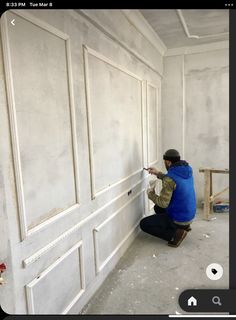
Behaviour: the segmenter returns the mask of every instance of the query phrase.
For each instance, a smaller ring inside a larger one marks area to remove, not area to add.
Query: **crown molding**
[[[122,40],[118,38],[118,37],[111,28],[105,27],[99,19],[90,14],[89,10],[83,9],[77,9],[79,10],[74,10],[74,14],[77,16],[79,15],[88,21],[100,31],[111,39],[118,44],[128,52],[131,54],[160,76],[162,79],[162,72],[163,74],[162,65],[161,66],[161,67],[155,65],[146,58],[134,49],[130,48],[129,45]],[[163,57],[163,55],[160,56]]]
[[[131,10],[125,9],[121,10],[121,11],[125,16],[130,23],[151,43],[161,54],[162,55],[164,55],[167,49],[167,48],[163,42],[148,22],[140,12],[139,10],[135,9]]]

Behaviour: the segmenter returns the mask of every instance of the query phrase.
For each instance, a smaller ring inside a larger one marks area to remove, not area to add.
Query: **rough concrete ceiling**
[[[173,48],[196,45],[228,40],[229,36],[228,34],[229,30],[229,10],[171,10],[149,9],[142,9],[140,11],[145,18],[164,43],[168,49]],[[190,37],[191,35],[197,36],[200,38],[189,38],[187,34],[189,32]],[[184,23],[187,30],[184,29]],[[181,21],[181,17],[182,15],[182,23]]]

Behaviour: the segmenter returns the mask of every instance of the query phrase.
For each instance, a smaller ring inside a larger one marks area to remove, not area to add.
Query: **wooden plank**
[[[210,170],[205,170],[204,173],[204,218],[207,220],[209,220],[210,208]]]
[[[210,197],[210,201],[213,202],[216,197],[225,192],[230,188],[228,187],[225,188],[221,191],[215,194],[216,195],[211,195]]]
[[[207,168],[201,168],[200,167],[199,172],[205,172],[206,170],[211,172],[214,173],[220,173],[227,174],[229,173],[229,169],[221,169]]]
[[[213,194],[213,186],[212,175],[212,171],[210,171],[210,198]],[[210,200],[209,198],[210,205],[210,213],[214,212],[213,211],[213,202],[210,201]]]

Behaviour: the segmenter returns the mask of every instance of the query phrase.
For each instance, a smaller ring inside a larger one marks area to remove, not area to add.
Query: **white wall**
[[[163,150],[174,148],[178,149],[185,160],[193,166],[197,196],[199,202],[203,200],[203,189],[204,185],[203,174],[198,172],[200,167],[208,167],[222,169],[229,168],[229,57],[229,52],[227,48],[210,51],[203,51],[199,45],[198,50],[203,52],[194,52],[187,54],[179,54],[164,57],[164,72],[162,92],[162,123],[163,127],[162,138],[163,136],[162,144]],[[228,176],[218,174],[213,175],[213,192],[218,192],[228,185]],[[227,194],[221,196],[227,199]]]
[[[145,190],[147,174],[141,169],[151,163],[160,166],[161,115],[160,111],[161,93],[162,55],[152,43],[140,33],[120,10],[103,10],[79,13],[72,10],[30,10],[5,13],[2,17],[1,32],[4,60],[1,59],[1,110],[0,143],[2,156],[0,161],[1,213],[0,219],[1,233],[0,251],[1,261],[7,263],[7,271],[4,276],[8,284],[1,288],[0,297],[2,307],[9,313],[78,313],[114,266],[139,230],[138,224],[144,213],[148,213]],[[15,18],[16,28],[9,22]]]

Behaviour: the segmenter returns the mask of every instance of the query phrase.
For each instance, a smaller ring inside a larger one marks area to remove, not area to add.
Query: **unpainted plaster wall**
[[[164,58],[164,72],[162,92],[162,121],[163,127],[162,138],[163,136],[162,144],[163,150],[170,148],[174,148],[178,149],[183,157],[187,161],[193,166],[198,204],[203,200],[203,190],[204,185],[203,174],[198,172],[200,167],[212,167],[222,169],[229,168],[229,54],[228,49],[218,50],[191,54],[171,56]],[[228,175],[215,174],[213,177],[213,192],[216,193],[228,185]],[[227,193],[222,195],[222,199],[228,199]]]
[[[149,41],[131,24],[120,10],[92,12],[90,16],[71,10],[24,10],[5,13],[2,17],[1,29],[3,53],[0,66],[1,111],[0,142],[2,154],[0,161],[0,186],[3,196],[0,201],[1,211],[0,222],[3,240],[0,244],[1,261],[7,263],[7,272],[3,275],[8,284],[0,293],[1,306],[9,314],[41,313],[78,313],[115,265],[137,233],[139,221],[148,210],[146,193],[147,173],[142,170],[152,162],[158,166],[161,135],[160,117],[162,56]],[[16,28],[10,23],[13,18],[16,22]]]

